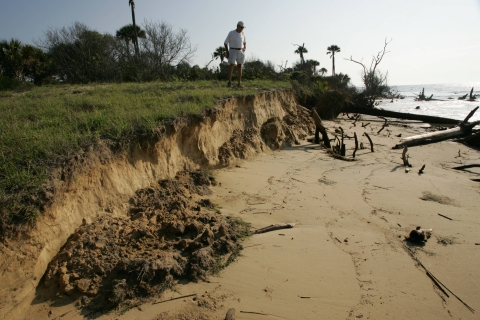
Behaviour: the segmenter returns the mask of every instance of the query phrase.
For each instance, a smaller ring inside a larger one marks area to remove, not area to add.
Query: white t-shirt
[[[233,31],[230,31],[224,43],[227,44],[229,44],[229,47],[236,48],[243,48],[243,44],[246,42],[246,38],[243,31],[239,33],[235,30],[231,30]]]

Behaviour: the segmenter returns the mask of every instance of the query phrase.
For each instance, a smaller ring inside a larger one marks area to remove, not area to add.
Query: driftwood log
[[[331,146],[329,138],[326,130],[319,115],[318,114],[315,109],[312,109],[312,113],[311,114],[314,120],[316,127],[315,139],[315,143],[320,143],[319,138],[319,133],[323,134],[322,135],[322,140],[326,148],[331,148]]]
[[[402,148],[405,146],[413,146],[425,144],[447,140],[453,138],[465,136],[471,134],[472,130],[476,125],[480,124],[480,121],[477,121],[470,123],[468,121],[478,109],[479,107],[474,108],[466,118],[462,121],[458,127],[451,129],[418,135],[402,139],[400,143],[394,146],[393,149],[397,149]]]

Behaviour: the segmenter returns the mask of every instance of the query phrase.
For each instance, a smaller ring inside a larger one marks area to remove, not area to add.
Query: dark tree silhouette
[[[316,74],[316,67],[320,65],[321,64],[317,61],[315,60],[309,60],[307,61],[313,68],[313,74]]]
[[[130,52],[130,47],[129,45],[131,41],[134,45],[134,49],[135,47],[135,39],[141,38],[145,39],[146,38],[146,34],[144,30],[143,30],[139,27],[132,24],[128,24],[116,31],[116,37],[124,41],[125,41],[127,47],[127,51]]]
[[[133,41],[135,49],[135,53],[138,57],[139,52],[138,39],[137,31],[135,19],[135,5],[134,0],[129,0],[129,5],[131,8],[132,15],[132,19],[134,34],[134,41]]]
[[[219,46],[215,51],[213,54],[213,55],[215,59],[220,58],[220,62],[223,63],[224,60],[226,55],[226,51],[225,47],[221,46]]]
[[[373,107],[376,99],[379,97],[385,96],[392,92],[388,84],[388,72],[384,73],[380,72],[377,68],[381,62],[385,54],[389,52],[386,51],[387,45],[391,42],[385,39],[383,49],[377,53],[377,56],[373,55],[369,66],[361,60],[354,60],[351,56],[350,59],[344,59],[353,62],[361,66],[363,70],[361,75],[363,83],[365,88],[363,93],[366,99],[366,103],[368,107]]]
[[[305,62],[303,54],[306,53],[308,53],[308,51],[305,47],[303,42],[303,45],[299,46],[301,45],[293,44],[297,46],[297,48],[294,53],[299,54],[302,64],[306,63]]]
[[[323,75],[329,71],[327,69],[323,67],[323,69],[322,67],[319,71],[319,74],[320,72],[322,76],[325,76]]]
[[[340,52],[340,47],[339,47],[336,45],[332,45],[327,48],[327,53],[332,59],[332,76],[335,76],[335,53]]]

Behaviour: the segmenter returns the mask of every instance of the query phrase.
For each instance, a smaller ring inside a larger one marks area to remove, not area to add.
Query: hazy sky
[[[186,28],[192,43],[198,47],[193,62],[203,67],[209,60],[215,48],[222,45],[227,33],[235,28],[237,21],[245,21],[247,42],[247,59],[252,57],[272,61],[277,65],[288,61],[288,65],[299,59],[293,44],[304,44],[308,51],[304,59],[314,59],[331,72],[332,66],[326,48],[334,43],[342,49],[336,56],[336,72],[347,73],[356,85],[360,85],[360,66],[345,60],[351,56],[355,59],[370,63],[371,57],[382,49],[385,39],[392,40],[387,48],[389,52],[380,65],[380,70],[388,72],[390,85],[411,84],[426,84],[480,81],[480,0],[339,0],[335,1],[313,0],[248,0],[231,2],[214,0],[188,0],[180,1],[150,0],[136,0],[136,22],[140,24],[146,19],[164,21],[172,25],[175,30]],[[0,7],[0,39],[16,38],[25,43],[31,43],[42,36],[46,29],[67,26],[79,21],[100,32],[114,34],[117,29],[131,22],[131,15],[127,0],[84,0],[80,1],[60,0],[16,0],[12,1],[2,0]]]

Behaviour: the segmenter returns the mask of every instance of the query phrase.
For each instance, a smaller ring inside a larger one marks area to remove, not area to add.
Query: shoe
[[[227,87],[232,87],[232,83],[230,82],[228,82],[227,85]]]
[[[241,84],[238,84],[237,87],[239,88],[243,88],[245,87]]]

